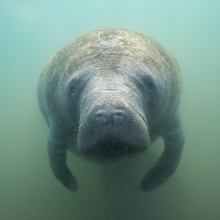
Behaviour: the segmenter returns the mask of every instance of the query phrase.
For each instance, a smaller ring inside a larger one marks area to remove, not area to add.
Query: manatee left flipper
[[[49,159],[51,168],[55,176],[65,187],[71,191],[77,191],[78,187],[77,182],[75,178],[71,173],[69,169],[66,164],[67,144],[65,143],[60,142],[57,140],[53,139],[54,134],[50,134],[48,140],[48,144],[47,146]]]
[[[165,147],[164,151],[152,169],[146,175],[142,180],[141,182],[141,186],[140,186],[142,190],[147,192],[151,191],[155,189],[161,185],[173,174],[177,167],[180,161],[182,151],[184,144],[184,134],[181,121],[180,114],[178,113],[172,121],[166,128],[166,131],[161,135],[163,138],[165,143]]]

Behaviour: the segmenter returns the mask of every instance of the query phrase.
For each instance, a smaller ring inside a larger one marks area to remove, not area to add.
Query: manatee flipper
[[[55,136],[52,134],[51,136],[51,133],[48,139],[48,145],[47,147],[50,164],[52,170],[55,176],[65,187],[71,191],[77,191],[78,187],[77,182],[75,178],[71,173],[66,164],[67,144],[60,142],[56,139],[56,140],[51,137]]]
[[[151,191],[155,189],[161,185],[173,174],[177,167],[180,161],[182,151],[184,144],[184,133],[182,127],[181,120],[179,112],[172,121],[167,127],[165,132],[162,135],[165,144],[165,148],[162,154],[154,166],[146,175],[142,180],[141,182],[141,186],[140,186],[142,190],[147,192]]]

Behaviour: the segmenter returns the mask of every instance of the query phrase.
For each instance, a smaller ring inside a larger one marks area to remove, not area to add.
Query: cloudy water
[[[219,10],[220,4],[219,0],[164,0],[114,0],[110,1],[104,0],[83,1],[67,0],[60,1],[42,0],[0,0],[0,25],[1,29],[0,40],[0,60],[1,64],[0,79],[0,220],[91,220],[96,219],[109,220],[116,219],[120,220],[131,219],[141,220],[145,219],[156,220],[220,220],[220,215],[220,116],[219,112],[220,106],[220,30],[219,26],[220,16]],[[153,145],[150,150],[139,157],[130,158],[100,167],[99,165],[82,159],[68,152],[68,165],[78,182],[79,190],[73,193],[64,188],[54,177],[50,168],[46,147],[49,130],[38,107],[36,90],[39,77],[44,66],[54,53],[65,44],[86,32],[93,30],[108,27],[128,28],[150,36],[168,49],[179,63],[183,76],[183,89],[181,105],[183,125],[186,137],[184,149],[180,165],[174,175],[159,188],[152,192],[148,193],[141,192],[138,187],[141,174],[148,169],[149,164],[154,162],[163,149],[163,142],[161,138]],[[130,185],[125,182],[129,178],[133,179]]]

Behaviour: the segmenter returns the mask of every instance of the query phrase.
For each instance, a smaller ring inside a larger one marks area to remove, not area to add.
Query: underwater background
[[[96,29],[112,27],[127,28],[138,31],[151,37],[167,48],[179,63],[183,76],[183,89],[181,105],[182,117],[186,138],[185,145],[180,165],[172,177],[158,189],[150,193],[144,193],[137,198],[143,199],[141,212],[132,219],[169,220],[220,220],[220,88],[220,1],[216,0],[94,0],[83,0],[79,1],[71,0],[0,0],[0,61],[1,65],[0,76],[0,220],[61,220],[124,219],[117,216],[117,210],[110,216],[108,211],[109,203],[105,195],[105,189],[99,165],[79,158],[72,154],[68,153],[68,164],[78,181],[80,187],[78,192],[73,193],[64,188],[54,177],[50,169],[46,146],[49,131],[38,107],[36,90],[39,76],[43,68],[52,55],[65,44],[86,32]],[[159,152],[163,146],[163,142],[159,139],[151,148]],[[130,207],[128,203],[127,211],[135,206],[135,200]]]

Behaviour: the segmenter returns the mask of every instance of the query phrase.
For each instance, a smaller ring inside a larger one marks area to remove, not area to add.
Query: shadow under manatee
[[[139,220],[146,219],[148,203],[152,199],[148,198],[151,193],[146,193],[141,191],[140,186],[141,179],[143,178],[146,173],[151,168],[158,158],[158,155],[150,149],[147,152],[133,156],[129,157],[124,157],[116,160],[102,164],[101,169],[104,181],[105,192],[105,197],[108,208],[108,212],[107,219],[110,220],[116,219],[121,220]]]

